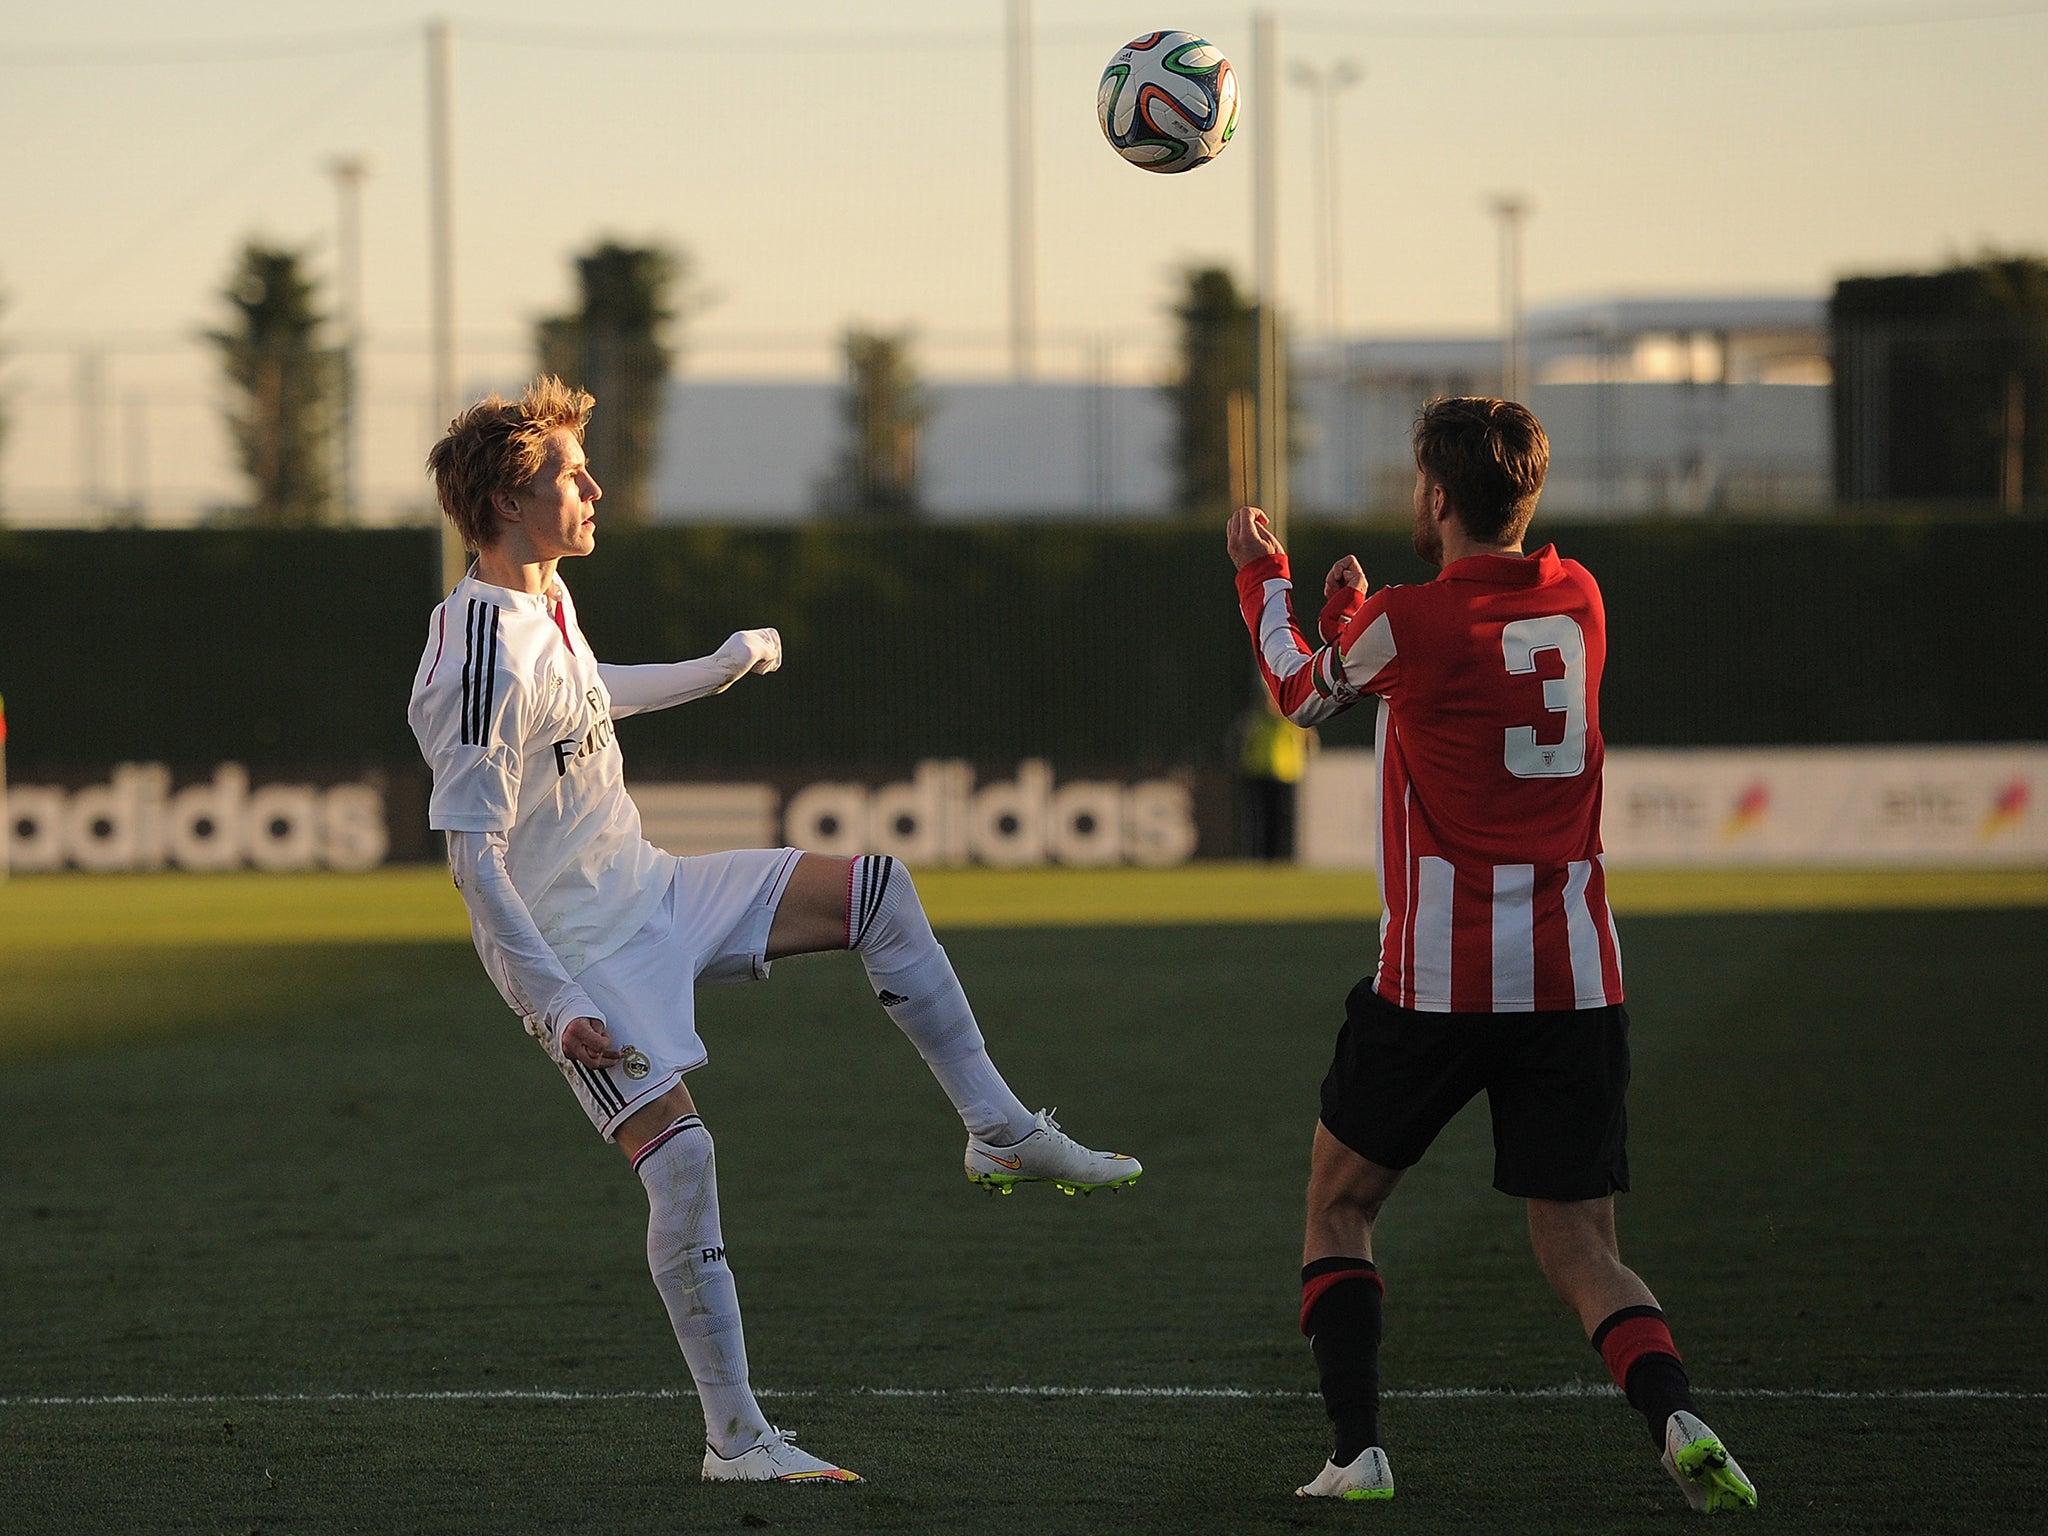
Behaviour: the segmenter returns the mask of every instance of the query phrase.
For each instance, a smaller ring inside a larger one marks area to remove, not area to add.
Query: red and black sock
[[[1645,1419],[1654,1447],[1663,1452],[1667,1420],[1673,1412],[1694,1408],[1687,1375],[1661,1310],[1654,1306],[1630,1306],[1614,1312],[1596,1328],[1590,1341],[1633,1406]]]
[[[1318,1369],[1320,1387],[1334,1431],[1333,1463],[1347,1467],[1365,1448],[1381,1444],[1378,1420],[1379,1392],[1378,1352],[1382,1336],[1384,1287],[1373,1262],[1349,1256],[1318,1259],[1302,1269],[1301,1331],[1309,1338]]]

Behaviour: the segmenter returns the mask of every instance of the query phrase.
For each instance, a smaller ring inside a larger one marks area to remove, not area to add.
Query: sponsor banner
[[[162,869],[220,870],[251,866],[270,870],[363,870],[382,863],[391,849],[384,793],[375,781],[322,785],[300,782],[252,783],[242,764],[222,763],[207,780],[176,787],[171,770],[159,763],[117,765],[108,781],[72,789],[46,785],[13,785],[0,798],[4,810],[6,866],[14,872],[62,870],[119,871]]]
[[[1611,864],[1943,865],[2048,863],[2048,747],[1981,747],[1730,751],[1632,751],[1610,754],[1602,831]]]
[[[1374,867],[1376,860],[1377,771],[1375,754],[1367,748],[1321,748],[1311,754],[1297,792],[1296,862],[1313,867],[1336,868]]]
[[[887,852],[918,866],[1170,866],[1231,851],[1230,780],[1219,772],[1184,772],[1132,781],[1101,775],[1060,779],[1046,762],[1033,759],[983,779],[964,761],[925,760],[903,780],[871,782],[850,776],[804,781],[630,783],[649,840],[677,854],[787,845],[836,854]],[[380,775],[357,783],[255,782],[242,764],[224,763],[196,783],[159,763],[119,764],[104,783],[15,785],[4,793],[6,867],[18,872],[180,869],[364,870],[387,860],[438,859],[441,841],[424,827],[425,785],[405,775]]]
[[[1744,866],[2044,865],[2048,857],[2048,746],[1811,749],[1613,750],[1607,755],[1602,836],[1608,862],[1612,867]],[[1301,794],[1302,862],[1333,867],[1368,867],[1373,863],[1375,775],[1371,751],[1332,748],[1313,757]]]
[[[1058,781],[1049,764],[1036,759],[1020,763],[1012,776],[977,783],[975,768],[961,760],[924,760],[904,780],[874,784],[836,778],[798,784],[781,800],[771,785],[744,783],[631,784],[648,838],[679,855],[736,847],[788,845],[829,854],[884,853],[917,867],[981,865],[999,867],[1140,865],[1159,868],[1184,863],[1197,854],[1205,840],[1198,820],[1196,787],[1189,775],[1128,782],[1101,777]],[[1218,829],[1208,841],[1227,844],[1227,830]]]
[[[756,783],[635,783],[627,786],[641,816],[643,833],[649,841],[671,853],[688,856],[741,848],[779,847],[779,795],[771,785]]]

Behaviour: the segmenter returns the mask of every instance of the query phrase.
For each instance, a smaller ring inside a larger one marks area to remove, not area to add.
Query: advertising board
[[[2048,864],[2048,746],[1610,750],[1606,762],[1602,832],[1607,862],[1612,867],[1759,866],[2023,866]],[[1330,749],[1312,758],[1300,801],[1302,862],[1325,867],[1372,866],[1376,785],[1373,753],[1366,749]]]

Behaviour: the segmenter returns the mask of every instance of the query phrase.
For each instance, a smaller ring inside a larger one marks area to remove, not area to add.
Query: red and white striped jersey
[[[1293,620],[1286,556],[1254,560],[1236,574],[1240,604],[1268,687],[1283,713],[1304,727],[1332,717],[1366,695],[1378,695],[1378,873],[1384,908],[1376,989],[1389,1003],[1423,1012],[1521,1012],[1595,1008],[1623,1001],[1620,951],[1606,897],[1600,835],[1604,752],[1597,709],[1605,652],[1604,607],[1591,575],[1547,546],[1528,556],[1479,555],[1453,562],[1428,584],[1339,592],[1321,612],[1319,647],[1310,647]]]

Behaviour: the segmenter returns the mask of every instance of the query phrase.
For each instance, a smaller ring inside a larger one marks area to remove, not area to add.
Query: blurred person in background
[[[1314,732],[1298,726],[1281,714],[1267,691],[1261,687],[1257,701],[1238,719],[1240,807],[1244,819],[1240,850],[1252,859],[1283,862],[1297,857],[1298,797],[1309,759],[1317,744]]]

